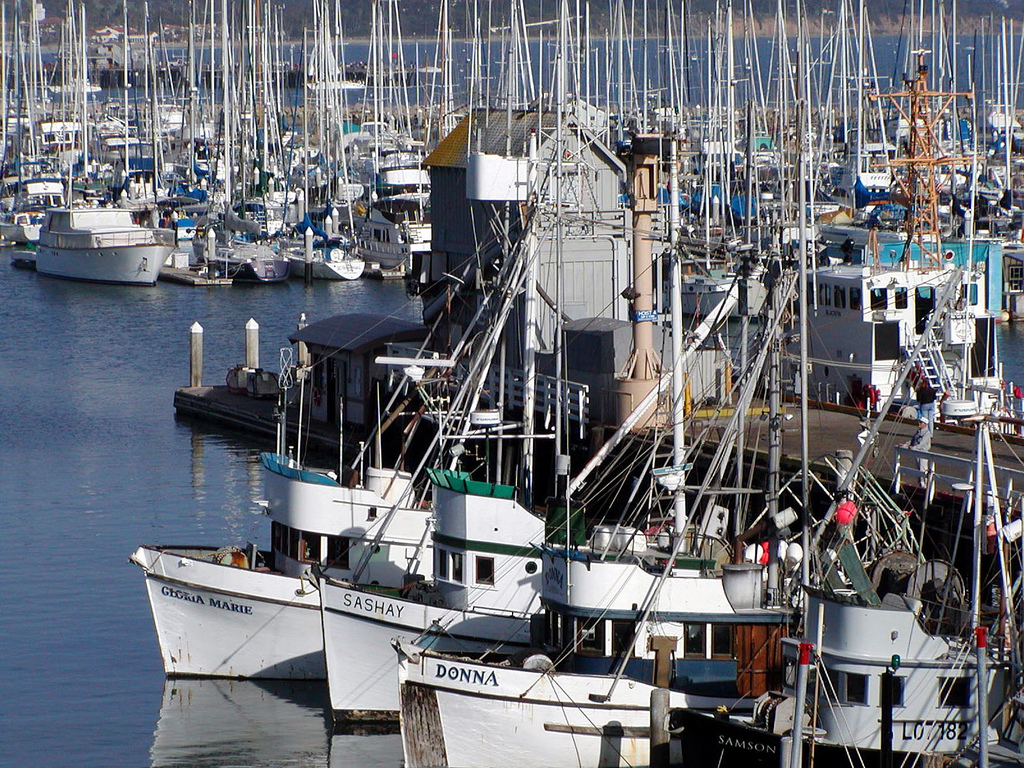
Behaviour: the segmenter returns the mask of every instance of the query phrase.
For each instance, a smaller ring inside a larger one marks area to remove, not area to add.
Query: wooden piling
[[[664,688],[657,688],[651,691],[650,702],[650,768],[669,768],[670,762],[670,736],[667,725],[669,706],[669,691]]]
[[[203,328],[198,322],[194,322],[190,328],[190,387],[201,387],[203,375]]]

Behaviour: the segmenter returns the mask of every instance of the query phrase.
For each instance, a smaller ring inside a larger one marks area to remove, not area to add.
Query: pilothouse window
[[[476,582],[479,584],[494,585],[494,558],[477,556],[476,558]]]

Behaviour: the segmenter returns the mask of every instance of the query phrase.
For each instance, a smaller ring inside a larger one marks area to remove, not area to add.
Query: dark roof
[[[426,338],[428,332],[426,327],[420,324],[388,316],[363,313],[355,313],[330,317],[311,324],[289,336],[289,341],[293,343],[301,342],[326,348],[333,351],[338,350],[356,353],[361,353],[389,343],[416,341]]]

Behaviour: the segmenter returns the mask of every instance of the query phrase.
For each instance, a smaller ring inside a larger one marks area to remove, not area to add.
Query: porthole
[[[528,574],[532,574],[536,573],[537,569],[537,565],[534,561],[526,562],[525,569]]]

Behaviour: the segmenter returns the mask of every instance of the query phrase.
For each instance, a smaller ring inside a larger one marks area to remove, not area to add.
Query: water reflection
[[[204,679],[169,679],[164,682],[163,699],[150,753],[151,766],[157,768],[243,765],[258,768],[274,766],[329,766],[333,768],[399,768],[402,759],[400,735],[332,735],[327,687],[323,682]]]
[[[155,767],[244,765],[249,766],[327,765],[330,735],[329,702],[326,684],[295,681],[245,681],[214,679],[170,679],[165,681],[163,699],[150,753],[151,765]]]

